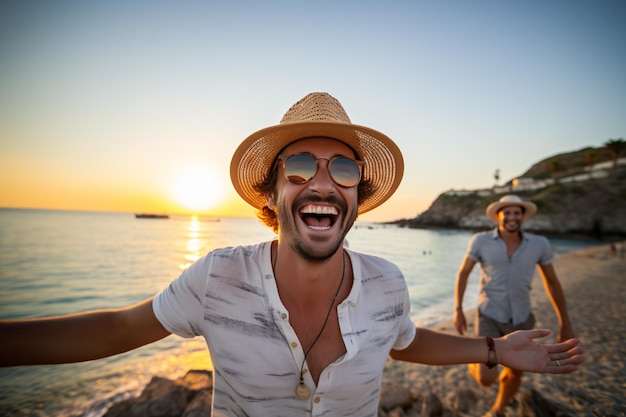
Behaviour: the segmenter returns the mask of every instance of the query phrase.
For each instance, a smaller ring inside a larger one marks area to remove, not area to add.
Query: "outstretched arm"
[[[454,325],[458,333],[462,335],[467,331],[467,322],[462,307],[463,298],[466,289],[469,276],[476,262],[468,256],[465,257],[458,271],[455,286],[455,302]]]
[[[584,361],[583,350],[576,339],[571,339],[565,342],[554,344],[539,344],[532,341],[550,334],[549,330],[537,329],[527,331],[517,331],[502,337],[494,339],[497,361],[498,363],[517,370],[538,373],[569,373],[577,370],[577,366]],[[471,363],[486,363],[488,359],[488,348],[484,337],[463,337],[421,328],[418,327],[416,336],[410,346],[403,350],[392,350],[390,356],[394,359],[430,365],[449,365]]]
[[[558,318],[560,326],[559,331],[557,336],[559,341],[563,341],[575,337],[574,332],[569,317],[564,293],[561,285],[557,277],[553,264],[546,265],[539,265],[540,276],[542,277],[545,289],[552,303]]]
[[[0,321],[0,331],[3,341],[0,345],[0,366],[9,366],[79,362],[106,357],[125,352],[161,339],[170,334],[156,318],[152,309],[152,298],[135,305],[121,309],[95,311],[64,316],[36,319]]]

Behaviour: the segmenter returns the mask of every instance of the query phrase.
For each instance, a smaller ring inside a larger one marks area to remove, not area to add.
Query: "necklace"
[[[335,293],[327,313],[322,327],[312,343],[306,351],[301,365],[300,372],[299,382],[295,390],[296,395],[299,399],[304,400],[310,396],[310,389],[304,384],[303,367],[307,357],[321,336],[327,324],[334,305],[343,283],[345,275],[345,254],[342,253],[342,273],[339,285]],[[274,269],[277,261],[278,248],[276,248],[276,253],[274,257]]]

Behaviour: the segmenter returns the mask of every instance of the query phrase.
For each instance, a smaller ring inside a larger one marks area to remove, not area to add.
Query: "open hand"
[[[583,350],[578,339],[571,339],[555,344],[536,344],[533,339],[544,337],[550,334],[550,330],[542,329],[524,331],[516,331],[498,339],[496,350],[499,363],[516,370],[539,373],[566,374],[578,370],[578,365],[584,362]]]
[[[463,335],[467,330],[467,325],[465,316],[462,310],[456,310],[454,314],[454,325],[457,331],[460,335]]]

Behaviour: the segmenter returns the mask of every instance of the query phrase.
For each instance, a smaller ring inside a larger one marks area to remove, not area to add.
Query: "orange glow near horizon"
[[[146,186],[136,184],[132,186],[120,187],[79,186],[55,185],[45,187],[40,184],[32,184],[32,187],[5,186],[0,185],[0,207],[13,208],[111,212],[123,212],[134,213],[141,212],[223,217],[255,217],[255,210],[248,205],[233,191],[222,193],[219,202],[212,207],[205,209],[198,209],[180,204],[169,195],[167,190],[150,189]]]

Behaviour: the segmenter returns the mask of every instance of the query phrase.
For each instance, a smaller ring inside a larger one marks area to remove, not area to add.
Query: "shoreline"
[[[597,242],[598,245],[607,244],[615,242],[623,241],[625,236],[621,233],[616,233],[578,232],[558,232],[536,228],[524,228],[524,231],[531,233],[540,235],[548,238],[563,239],[568,239],[585,241],[587,240]],[[481,232],[489,229],[489,226],[464,227],[459,225],[437,224],[411,224],[409,218],[385,222],[372,222],[378,224],[394,226],[404,228],[426,230],[446,230],[461,231],[473,233]]]

